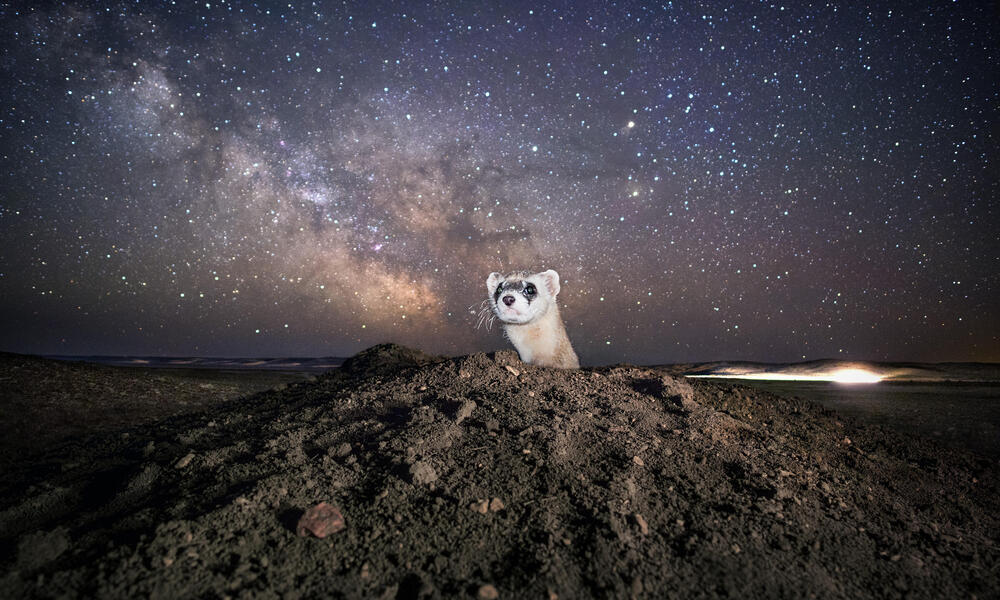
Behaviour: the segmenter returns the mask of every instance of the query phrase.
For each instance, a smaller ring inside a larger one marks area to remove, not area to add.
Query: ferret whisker
[[[475,327],[477,330],[485,325],[487,330],[490,331],[493,323],[496,316],[491,307],[489,299],[481,301],[478,310],[475,309],[475,304],[469,306],[470,312],[477,315],[477,321]]]

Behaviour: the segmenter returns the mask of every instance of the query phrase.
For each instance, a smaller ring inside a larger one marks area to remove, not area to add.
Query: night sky
[[[346,355],[387,340],[451,355],[507,347],[500,330],[474,327],[490,271],[556,269],[562,276],[561,311],[582,363],[656,363],[732,359],[787,361],[822,358],[1000,362],[1000,199],[997,11],[991,2],[805,3],[738,2],[564,3],[246,3],[209,1],[169,3],[17,2],[0,7],[0,315],[0,349],[28,353],[241,356]]]

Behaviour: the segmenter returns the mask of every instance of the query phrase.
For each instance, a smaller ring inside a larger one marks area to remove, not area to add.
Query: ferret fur
[[[560,316],[556,299],[560,289],[559,275],[554,269],[538,273],[517,272],[504,276],[499,273],[491,273],[487,281],[490,306],[503,325],[505,334],[517,350],[521,360],[529,364],[566,369],[579,369],[579,360],[571,344]]]

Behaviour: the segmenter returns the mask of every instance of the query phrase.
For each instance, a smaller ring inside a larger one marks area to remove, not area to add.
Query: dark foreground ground
[[[57,443],[0,471],[0,589],[5,597],[134,597],[414,598],[469,597],[534,598],[639,597],[994,598],[1000,595],[997,461],[877,428],[859,426],[807,401],[780,398],[742,385],[675,379],[658,371],[627,366],[570,372],[524,366],[512,351],[441,360],[396,346],[379,346],[357,355],[336,372],[239,400],[204,404],[197,412],[125,425],[126,429]],[[322,539],[296,534],[298,518],[319,501],[339,507],[347,527]]]
[[[167,369],[109,367],[87,363],[47,360],[36,356],[0,353],[0,470],[11,461],[30,460],[34,455],[67,438],[122,430],[168,417],[195,412],[261,391],[309,380],[311,376],[302,372],[205,370],[180,368]]]

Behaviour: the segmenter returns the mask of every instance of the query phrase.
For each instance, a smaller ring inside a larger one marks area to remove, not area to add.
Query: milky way
[[[1000,360],[997,128],[996,9],[980,2],[894,3],[617,3],[442,3],[276,4],[212,2],[15,4],[0,8],[2,56],[0,211],[0,349],[57,354],[344,355],[385,340],[453,354],[505,347],[498,329],[474,328],[490,271],[556,269],[562,276],[561,310],[583,363],[653,363],[732,359],[784,361],[826,357],[905,360]]]

